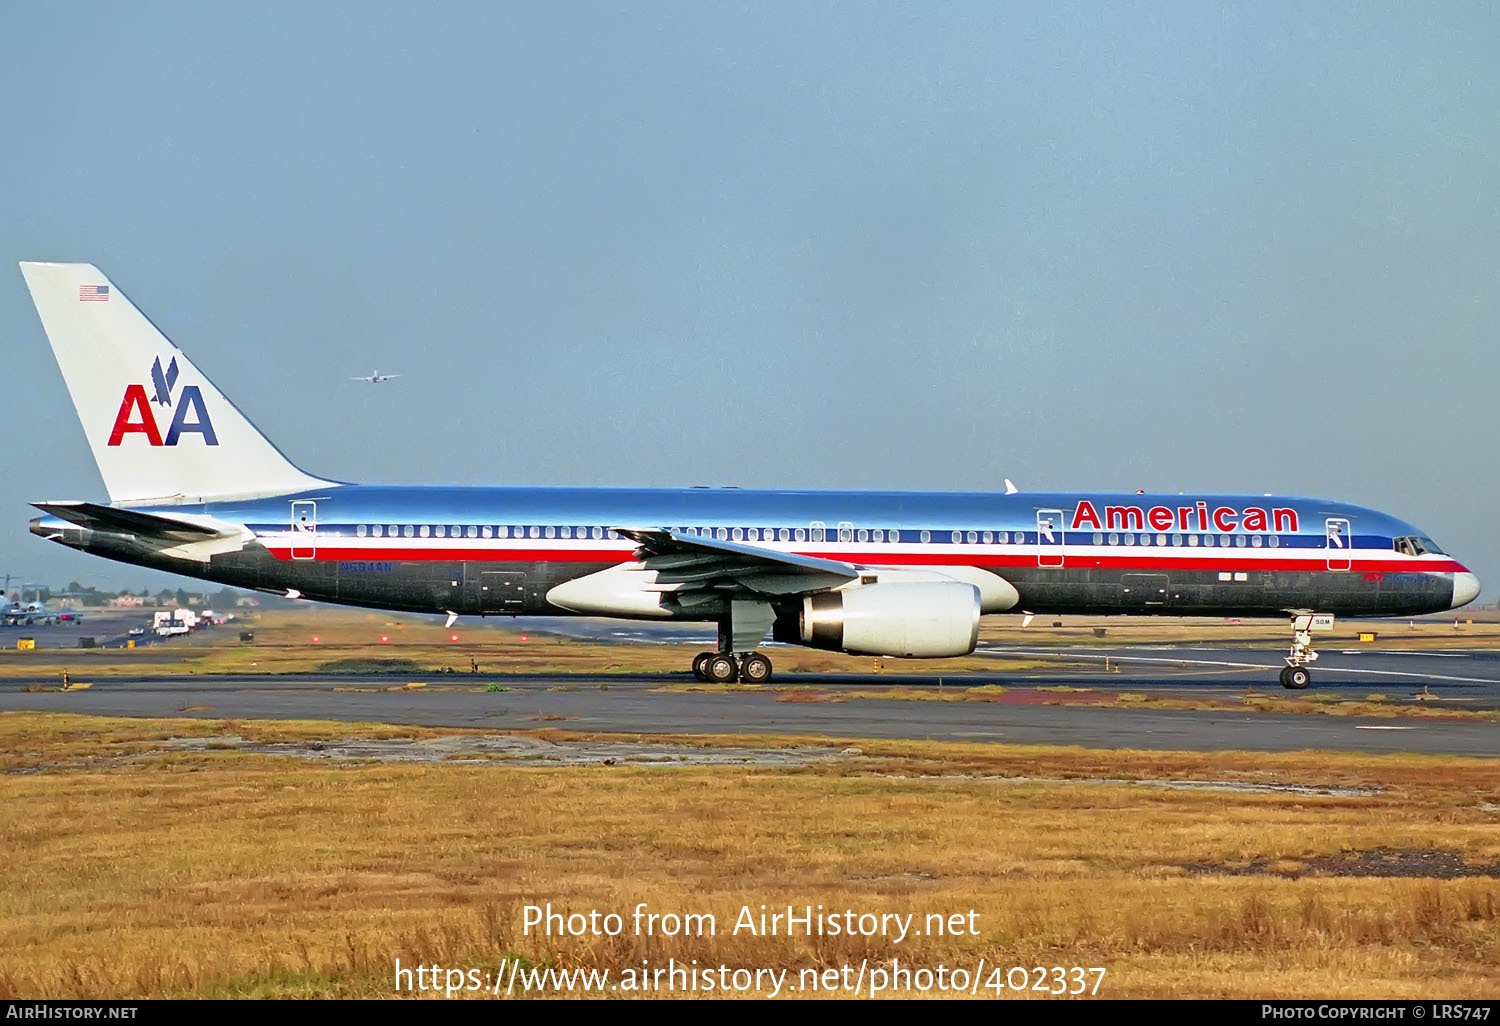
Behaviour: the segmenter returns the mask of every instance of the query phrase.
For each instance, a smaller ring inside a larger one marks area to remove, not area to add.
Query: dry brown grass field
[[[705,965],[806,969],[899,959],[908,966],[1099,966],[1107,969],[1100,997],[1493,997],[1500,988],[1500,769],[1495,760],[1302,753],[1149,753],[900,742],[833,742],[830,758],[796,768],[590,765],[540,770],[493,764],[332,762],[234,751],[222,741],[185,752],[171,738],[300,739],[427,738],[464,732],[368,725],[201,720],[155,721],[0,713],[0,910],[0,997],[393,996],[395,961],[495,971],[515,957],[531,966],[623,968],[695,959]],[[743,904],[886,913],[976,913],[977,936],[885,938],[729,936]],[[720,928],[714,937],[545,938],[522,933],[522,906],[549,902],[557,909],[715,913]],[[789,739],[734,739],[734,745],[785,746]]]

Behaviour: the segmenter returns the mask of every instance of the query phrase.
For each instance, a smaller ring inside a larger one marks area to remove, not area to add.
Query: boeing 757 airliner
[[[385,609],[460,615],[578,615],[717,623],[718,646],[692,661],[699,680],[766,682],[773,672],[763,639],[851,653],[924,657],[962,656],[975,649],[982,614],[1155,614],[1222,617],[1289,616],[1293,639],[1280,680],[1288,689],[1308,686],[1313,631],[1330,626],[1334,616],[1406,616],[1458,608],[1477,597],[1479,580],[1420,529],[1376,510],[1320,499],[1244,495],[1030,494],[359,485],[317,477],[296,468],[95,266],[24,262],[22,270],[89,442],[111,501],[45,501],[30,530],[41,537],[114,560],[292,597]]]

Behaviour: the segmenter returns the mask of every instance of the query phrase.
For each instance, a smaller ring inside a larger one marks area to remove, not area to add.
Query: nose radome
[[[1472,602],[1479,594],[1481,587],[1479,579],[1473,573],[1467,572],[1454,573],[1453,594],[1451,608],[1458,608]]]

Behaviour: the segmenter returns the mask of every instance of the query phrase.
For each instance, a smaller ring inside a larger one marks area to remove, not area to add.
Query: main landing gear
[[[1296,690],[1306,689],[1312,680],[1307,665],[1319,659],[1312,646],[1312,631],[1332,631],[1334,623],[1334,616],[1299,613],[1292,616],[1293,641],[1286,659],[1287,665],[1280,673],[1280,683],[1285,689]]]
[[[737,660],[734,654],[729,652],[702,652],[693,661],[693,672],[696,679],[703,682],[722,683],[732,683],[737,680],[757,684],[769,681],[772,675],[772,665],[770,659],[758,652],[745,653]]]
[[[693,659],[692,668],[695,678],[700,681],[724,684],[740,681],[756,684],[766,683],[772,678],[772,663],[766,656],[753,650],[764,638],[775,619],[774,611],[768,603],[749,600],[736,600],[730,603],[730,615],[719,621],[718,651],[702,652]]]

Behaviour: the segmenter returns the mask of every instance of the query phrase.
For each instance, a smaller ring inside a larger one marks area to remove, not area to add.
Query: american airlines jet
[[[955,493],[361,485],[317,477],[295,467],[102,273],[89,264],[24,262],[22,269],[111,501],[38,501],[33,534],[109,559],[291,597],[384,609],[457,615],[576,615],[717,623],[718,649],[697,655],[691,669],[700,680],[764,682],[773,675],[763,639],[850,653],[922,657],[962,656],[974,650],[983,613],[1290,617],[1292,641],[1280,683],[1296,690],[1309,685],[1313,632],[1330,627],[1334,616],[1408,616],[1462,607],[1479,593],[1478,579],[1420,529],[1384,513],[1334,501],[1274,496],[1063,493]]]

